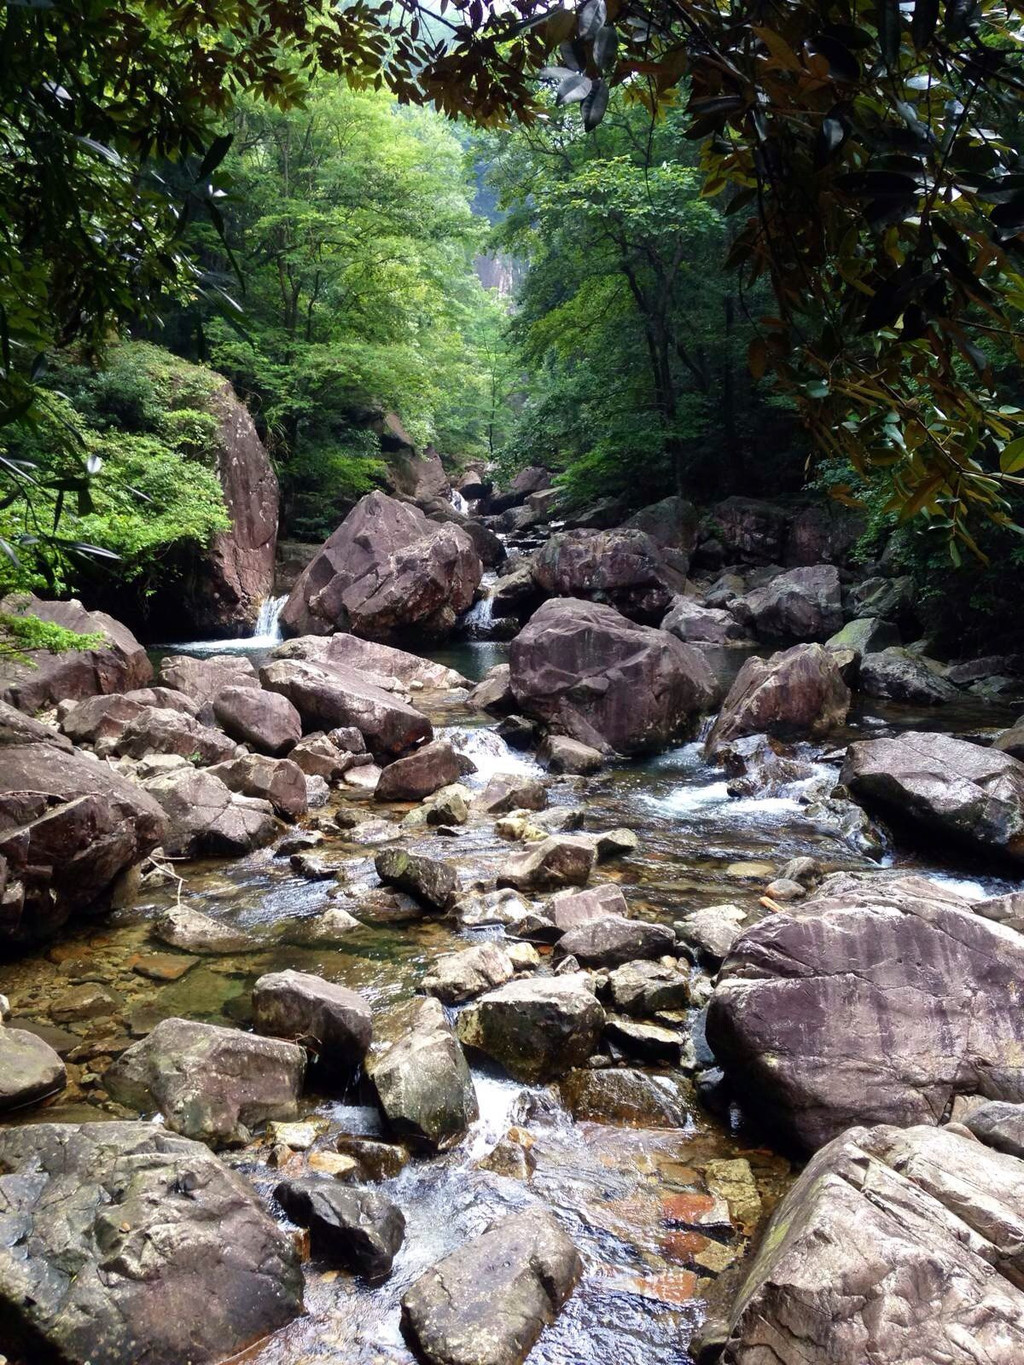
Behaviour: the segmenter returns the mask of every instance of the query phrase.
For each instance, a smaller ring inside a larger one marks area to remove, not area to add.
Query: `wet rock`
[[[744,626],[727,610],[699,605],[691,597],[677,596],[661,623],[661,628],[683,642],[689,644],[731,645],[744,642],[748,637]]]
[[[462,826],[468,822],[470,805],[472,794],[469,789],[459,783],[442,788],[427,800],[421,808],[424,814],[425,822],[428,826]]]
[[[499,619],[529,615],[543,595],[534,578],[531,563],[520,564],[503,574],[494,582],[491,596],[493,617]]]
[[[595,1069],[583,1068],[570,1072],[561,1083],[560,1090],[563,1103],[574,1119],[639,1128],[662,1129],[685,1128],[688,1122],[688,1110],[679,1079],[627,1068]]]
[[[838,1137],[815,1156],[777,1210],[743,1281],[720,1338],[722,1365],[762,1359],[793,1365],[812,1359],[901,1365],[912,1360],[970,1365],[981,1359],[994,1365],[1012,1365],[1024,1356],[1024,1293],[1021,1289],[1019,1226],[1024,1215],[1024,1169],[1017,1161],[949,1131],[926,1128],[857,1127]]]
[[[575,1247],[551,1214],[537,1207],[499,1220],[480,1236],[473,1238],[414,1282],[402,1298],[403,1328],[429,1365],[522,1365],[545,1327],[551,1325],[583,1274],[583,1264]]]
[[[135,718],[128,722],[114,747],[117,753],[137,758],[157,754],[175,754],[203,765],[215,764],[233,756],[237,745],[221,731],[202,724],[192,716],[174,709],[145,707]]]
[[[344,880],[345,860],[341,858],[333,858],[313,852],[299,852],[291,855],[289,860],[292,870],[299,876],[310,881]]]
[[[617,885],[607,883],[599,886],[576,892],[568,891],[557,893],[545,907],[545,914],[558,933],[565,933],[579,926],[609,917],[627,918],[629,913],[628,905],[621,890]]]
[[[965,1125],[981,1142],[998,1151],[1017,1158],[1024,1158],[1024,1103],[1012,1103],[997,1101],[991,1101],[981,1105],[963,1120]]]
[[[456,753],[448,740],[434,740],[404,758],[396,759],[384,768],[374,792],[377,801],[419,801],[442,788],[457,783],[461,775],[461,768]]]
[[[599,750],[581,742],[561,735],[547,735],[539,748],[537,758],[553,774],[590,775],[600,770],[604,765],[604,756]]]
[[[740,624],[764,640],[822,641],[834,634],[843,624],[842,595],[838,570],[832,565],[816,565],[789,570],[732,602],[729,610]]]
[[[0,880],[0,943],[24,944],[48,940],[70,917],[106,896],[118,878],[152,852],[165,836],[165,820],[161,808],[146,792],[95,759],[69,750],[66,739],[52,731],[53,743],[34,737],[46,727],[34,727],[27,716],[12,723],[13,710],[0,703]]]
[[[307,729],[345,727],[354,727],[362,734],[369,750],[379,758],[396,757],[422,741],[432,739],[432,728],[426,717],[393,694],[373,685],[353,670],[339,666],[329,668],[300,659],[275,659],[263,666],[259,676],[265,689],[284,695],[298,710]]]
[[[530,904],[511,888],[504,888],[493,892],[463,896],[455,902],[454,912],[462,928],[473,928],[495,924],[506,926],[516,926],[530,911]]]
[[[330,800],[330,787],[326,780],[317,774],[305,778],[306,785],[307,807],[311,810],[320,809],[326,806]]]
[[[1024,860],[1024,764],[1007,754],[939,733],[907,732],[895,738],[864,741],[850,745],[840,778],[855,800],[871,812],[921,834],[941,838],[1018,861]]]
[[[747,1237],[754,1232],[762,1215],[763,1205],[749,1160],[742,1158],[713,1160],[705,1164],[703,1174],[709,1193],[726,1201],[732,1221]]]
[[[442,1005],[433,998],[417,998],[377,1014],[375,1021],[374,1041],[366,1061],[366,1071],[388,1123],[395,1134],[412,1145],[429,1150],[446,1150],[458,1143],[479,1114],[473,1082],[459,1040],[447,1022]]]
[[[233,686],[222,689],[213,700],[213,711],[218,723],[230,737],[272,757],[283,757],[302,738],[302,721],[298,711],[286,697],[278,693],[248,686],[238,687]]]
[[[780,879],[785,879],[799,884],[806,889],[810,889],[818,884],[822,878],[823,872],[821,865],[816,858],[805,856],[792,859],[780,869],[778,875]]]
[[[52,654],[46,650],[29,651],[22,661],[7,657],[0,665],[0,700],[28,714],[39,712],[68,699],[76,700],[102,694],[119,693],[146,686],[153,674],[145,649],[128,629],[106,613],[87,611],[79,600],[46,601],[26,593],[10,594],[0,602],[0,613],[35,616],[82,635],[102,637],[95,647]]]
[[[826,641],[826,648],[833,651],[852,650],[858,665],[865,655],[877,653],[902,643],[898,627],[889,622],[876,617],[861,617],[849,622]]]
[[[555,958],[573,955],[584,968],[614,967],[639,959],[654,959],[673,952],[675,945],[675,933],[667,926],[640,920],[626,919],[616,915],[608,915],[603,918],[579,924],[562,935],[555,948]]]
[[[539,965],[540,961],[539,953],[529,942],[511,941],[506,946],[506,951],[515,971],[531,971]]]
[[[974,914],[968,902],[922,878],[845,883],[827,881],[818,896],[750,927],[733,946],[712,998],[707,1019],[707,1040],[746,1106],[805,1149],[813,1150],[855,1122],[939,1123],[957,1094],[1016,1101],[1024,1097],[1024,1022],[1012,1003],[1024,963],[1024,937]]]
[[[183,769],[153,779],[146,784],[146,790],[162,809],[167,820],[163,843],[166,852],[172,856],[193,857],[225,857],[240,856],[273,841],[280,829],[269,802],[234,794],[219,778],[208,771]]]
[[[305,918],[297,922],[286,923],[281,941],[303,947],[322,948],[344,946],[353,931],[362,928],[361,922],[341,906],[330,906],[320,914]]]
[[[914,623],[918,590],[911,575],[893,578],[873,577],[851,587],[849,595],[849,608],[859,617],[873,617],[897,623],[901,627]]]
[[[387,849],[376,855],[374,864],[378,876],[383,883],[411,896],[427,910],[442,913],[450,909],[457,896],[459,887],[458,875],[450,865],[397,848]]]
[[[571,885],[585,886],[595,863],[595,849],[590,841],[579,836],[563,835],[546,838],[528,850],[510,859],[499,874],[498,881],[501,886],[509,886],[521,891],[552,890]]]
[[[627,962],[611,971],[608,978],[608,992],[616,1009],[631,1015],[649,1017],[660,1011],[676,1011],[685,1009],[691,1001],[688,977],[677,968],[650,961]]]
[[[639,847],[639,840],[634,831],[622,827],[587,836],[593,840],[597,861],[605,861],[630,855],[637,852]]]
[[[768,660],[754,655],[745,661],[727,695],[706,745],[706,752],[712,756],[725,744],[742,736],[764,733],[784,739],[819,737],[845,722],[851,698],[832,653],[819,644],[803,644],[773,655]]]
[[[786,878],[776,878],[765,887],[765,894],[773,901],[785,904],[805,897],[807,893],[806,888],[799,883]]]
[[[546,788],[539,779],[525,778],[515,774],[498,773],[493,776],[476,800],[476,804],[485,812],[492,815],[506,814],[514,810],[544,810],[548,805]]]
[[[514,975],[514,966],[508,954],[497,942],[489,941],[460,951],[443,955],[436,959],[422,982],[422,990],[449,1005],[461,1003],[503,984]]]
[[[688,1039],[678,1032],[660,1025],[641,1023],[634,1019],[620,1016],[609,1015],[606,1020],[605,1038],[623,1052],[642,1061],[680,1066],[690,1046]],[[692,1056],[689,1061],[693,1067]]]
[[[407,651],[351,634],[341,632],[326,636],[303,636],[287,641],[274,651],[272,658],[296,658],[393,680],[405,690],[416,684],[426,689],[447,690],[469,686],[469,680],[455,670]]]
[[[363,497],[299,577],[281,613],[281,627],[288,635],[326,635],[338,630],[381,641],[412,630],[428,638],[442,638],[450,632],[458,616],[470,606],[483,569],[471,538],[458,525],[430,522],[420,510],[376,491]]]
[[[621,527],[606,531],[572,530],[553,534],[534,558],[533,579],[546,595],[575,599],[587,599],[610,604],[627,616],[647,623],[660,620],[685,582],[685,557],[678,568],[668,561],[674,557],[641,529]]]
[[[250,1186],[201,1145],[146,1123],[109,1122],[80,1124],[42,1124],[0,1129],[0,1188],[5,1222],[19,1235],[0,1240],[0,1315],[4,1320],[4,1349],[25,1359],[113,1365],[145,1361],[147,1365],[210,1365],[246,1348],[290,1321],[302,1310],[302,1273],[292,1239],[265,1213]]]
[[[362,1063],[372,1039],[373,1027],[370,1007],[357,992],[314,975],[289,969],[264,975],[255,982],[252,995],[253,1025],[257,1032],[298,1042],[315,1054],[322,1069],[331,1073],[351,1074]]]
[[[702,956],[714,964],[720,963],[729,953],[742,932],[742,925],[746,917],[746,912],[736,904],[726,903],[702,908],[676,923],[676,929],[681,941],[697,949]]]
[[[631,622],[610,607],[569,599],[558,599],[543,603],[510,646],[510,679],[518,710],[548,725],[553,730],[597,749],[629,753],[656,750],[689,733],[697,716],[711,706],[717,687],[702,653],[665,632]]]
[[[503,740],[510,749],[524,751],[533,748],[537,738],[537,725],[526,717],[514,715],[503,716],[494,727],[494,732],[497,737]]]
[[[536,1167],[536,1158],[532,1150],[533,1140],[526,1130],[514,1126],[477,1164],[478,1169],[490,1171],[507,1177],[525,1181],[530,1179]]]
[[[210,773],[218,778],[233,792],[269,802],[282,818],[294,820],[306,813],[308,806],[306,777],[301,768],[289,759],[269,757],[261,754],[249,754],[209,768]]]
[[[17,1109],[37,1102],[63,1089],[67,1082],[66,1068],[58,1053],[40,1037],[20,1029],[0,1026],[0,1113]]]
[[[597,1046],[604,1023],[604,1011],[591,991],[576,977],[517,979],[476,999],[457,1019],[459,1039],[500,1063],[515,1080],[535,1084],[560,1077],[574,1066],[582,1066]]]
[[[342,1134],[335,1139],[335,1148],[341,1154],[353,1158],[358,1164],[360,1178],[373,1181],[381,1181],[397,1177],[409,1162],[409,1151],[403,1146],[358,1135]]]
[[[200,658],[184,655],[165,657],[160,664],[159,679],[164,686],[182,692],[203,707],[212,706],[217,696],[225,689],[240,687],[256,689],[259,684],[252,661],[242,655],[227,654]]]
[[[307,1061],[304,1050],[294,1044],[222,1027],[171,1017],[160,1022],[147,1036],[127,1049],[105,1073],[104,1085],[114,1099],[142,1113],[160,1112],[169,1129],[218,1147],[248,1141],[248,1131],[263,1120],[295,1118]]]
[[[502,664],[494,666],[484,677],[467,695],[466,702],[470,707],[498,715],[507,714],[515,709],[516,701],[511,689],[509,664]]]
[[[333,1180],[315,1179],[284,1180],[274,1189],[274,1196],[292,1222],[309,1229],[312,1253],[377,1282],[390,1274],[394,1258],[404,1242],[405,1220],[400,1209],[390,1200],[376,1191],[342,1188]]]
[[[869,696],[923,705],[937,705],[954,700],[960,695],[959,690],[942,675],[941,665],[911,653],[907,649],[891,647],[866,656],[861,661],[858,683],[860,689]]]
[[[119,994],[115,994],[102,985],[90,982],[70,988],[60,993],[51,1003],[49,1013],[54,1022],[64,1024],[104,1016],[118,1012],[123,1002]]]
[[[180,980],[190,970],[199,963],[200,958],[177,953],[150,953],[128,959],[131,970],[136,974],[151,980],[167,982]]]
[[[821,785],[821,771],[811,763],[795,757],[792,749],[781,741],[762,734],[754,734],[731,740],[718,746],[714,758],[728,776],[728,792],[731,797],[748,796],[762,798],[769,796],[792,795],[792,787],[817,779]]]

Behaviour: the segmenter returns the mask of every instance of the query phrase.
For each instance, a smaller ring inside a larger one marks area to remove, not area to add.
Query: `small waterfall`
[[[486,637],[491,634],[493,623],[493,598],[489,595],[479,599],[463,616],[460,623],[465,631],[472,637]]]
[[[455,510],[462,515],[468,516],[470,511],[469,503],[459,491],[452,488],[450,496],[450,500]]]
[[[279,642],[282,638],[279,622],[279,616],[288,597],[282,596],[277,598],[266,598],[261,602],[254,630],[251,639]]]

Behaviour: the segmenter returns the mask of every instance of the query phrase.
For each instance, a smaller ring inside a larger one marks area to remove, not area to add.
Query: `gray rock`
[[[499,886],[510,886],[519,891],[552,890],[567,886],[584,886],[588,880],[596,859],[593,843],[587,838],[562,835],[544,839],[522,853],[510,858],[499,874]]]
[[[631,1015],[650,1017],[659,1011],[676,1011],[685,1009],[690,1002],[689,978],[677,968],[649,961],[627,962],[609,973],[609,992],[616,1009]]]
[[[248,1130],[268,1119],[294,1119],[306,1067],[305,1051],[294,1044],[217,1026],[176,1018],[162,1020],[149,1035],[127,1049],[105,1073],[104,1084],[114,1099],[142,1113],[160,1112],[169,1130],[218,1146],[247,1141]]]
[[[459,1040],[447,1022],[443,1008],[435,998],[417,998],[377,1014],[374,1039],[365,1067],[391,1131],[411,1145],[433,1151],[446,1150],[458,1143],[479,1114],[473,1082]]]
[[[188,768],[175,771],[150,780],[144,789],[162,808],[167,821],[163,843],[165,851],[172,856],[199,857],[239,856],[271,843],[280,829],[269,802],[235,794],[219,778],[207,771]]]
[[[383,883],[411,896],[427,910],[442,913],[450,909],[458,894],[459,886],[458,875],[449,864],[411,853],[399,848],[385,849],[376,855],[374,864],[378,876]]]
[[[563,1075],[574,1066],[583,1066],[597,1046],[604,1023],[604,1012],[596,998],[579,977],[516,979],[478,998],[457,1019],[458,1038],[500,1063],[514,1079],[527,1083],[543,1082]]]
[[[944,677],[938,664],[920,657],[903,648],[891,647],[865,656],[861,661],[858,683],[860,690],[874,697],[922,705],[937,705],[954,700],[960,695],[958,688]]]
[[[627,918],[629,914],[629,907],[621,890],[616,884],[607,883],[581,891],[562,891],[552,897],[545,908],[545,914],[557,931],[564,933],[577,927],[609,916]]]
[[[704,907],[676,923],[677,932],[682,941],[691,945],[713,963],[720,963],[729,953],[742,932],[742,925],[747,913],[740,907],[730,903]]]
[[[561,735],[547,735],[538,750],[538,760],[544,764],[549,771],[556,774],[579,775],[590,775],[600,770],[604,765],[604,756],[600,750],[577,740]]]
[[[448,690],[469,686],[469,680],[453,669],[404,650],[345,632],[336,632],[326,636],[307,635],[288,640],[274,651],[273,658],[300,658],[332,667],[340,666],[367,675],[371,674],[395,680],[404,690],[416,685],[425,689]]]
[[[639,959],[655,959],[672,952],[675,947],[675,933],[667,926],[640,920],[627,919],[616,915],[608,915],[603,918],[580,924],[564,933],[554,948],[556,957],[574,956],[582,967],[614,967]]]
[[[374,793],[377,801],[417,801],[429,796],[443,788],[457,783],[462,773],[458,758],[449,740],[434,740],[407,756],[395,760],[384,767]]]
[[[514,810],[544,811],[548,804],[546,788],[540,780],[535,778],[525,778],[515,774],[497,773],[488,782],[482,793],[477,798],[475,804],[486,813],[493,815],[506,814]]]
[[[644,1023],[622,1016],[609,1015],[606,1020],[605,1038],[622,1052],[646,1062],[680,1066],[691,1045],[688,1038],[679,1032],[659,1025]]]
[[[286,697],[278,693],[248,686],[223,688],[214,699],[213,711],[218,723],[231,738],[250,745],[259,752],[275,757],[283,757],[302,737],[302,721],[298,711]]]
[[[819,644],[802,644],[764,659],[755,655],[745,661],[726,697],[707,742],[707,753],[712,757],[724,745],[743,736],[764,733],[784,739],[820,737],[846,720],[851,698],[832,653]]]
[[[686,1127],[690,1119],[679,1077],[655,1075],[628,1068],[593,1069],[583,1068],[570,1072],[560,1084],[560,1093],[564,1104],[574,1119],[636,1128],[673,1129]]]
[[[371,1042],[373,1031],[371,1009],[361,994],[312,974],[287,969],[261,976],[255,983],[252,994],[253,1024],[257,1032],[299,1042],[315,1054],[321,1066],[332,1073],[352,1074],[363,1061]]]
[[[217,696],[226,688],[245,687],[256,689],[259,685],[252,661],[242,655],[228,654],[200,658],[183,655],[165,657],[160,664],[159,679],[166,687],[182,692],[203,707],[212,706]]]
[[[719,1337],[722,1365],[749,1365],[761,1361],[792,1365],[813,1361],[978,1365],[1014,1365],[1024,1357],[1024,1300],[1019,1229],[1024,1219],[1024,1168],[1021,1163],[948,1130],[928,1128],[857,1127],[843,1133],[815,1156],[774,1214]]]
[[[0,1026],[0,1113],[21,1108],[36,1102],[63,1089],[67,1083],[66,1068],[58,1053],[40,1037],[25,1030]]]
[[[0,1237],[0,1309],[4,1351],[27,1361],[58,1360],[72,1365],[184,1365],[211,1365],[246,1349],[302,1312],[302,1273],[293,1239],[265,1213],[250,1186],[202,1146],[149,1123],[103,1122],[78,1125],[43,1124],[0,1129],[0,1221],[7,1235]]]
[[[775,576],[767,583],[730,603],[730,611],[741,625],[754,631],[759,638],[770,640],[821,641],[835,633],[842,625],[842,596],[838,570],[832,565],[815,565],[796,568]]]
[[[898,627],[889,622],[876,617],[861,617],[847,623],[826,641],[826,648],[833,651],[852,650],[858,663],[867,655],[879,652],[902,643]]]
[[[726,609],[703,606],[690,597],[677,596],[661,624],[661,628],[685,643],[698,644],[731,645],[744,642],[747,638],[747,631]]]
[[[402,1297],[403,1327],[429,1365],[522,1365],[544,1329],[553,1322],[583,1274],[583,1265],[576,1248],[550,1213],[536,1207],[505,1218],[465,1244],[418,1279]]]
[[[159,941],[188,952],[214,956],[244,952],[253,949],[252,941],[246,934],[221,923],[209,916],[186,905],[181,904],[161,911],[153,923],[152,933]]]
[[[390,1275],[394,1258],[404,1242],[405,1219],[400,1209],[389,1199],[375,1191],[342,1187],[330,1179],[308,1178],[282,1181],[275,1189],[274,1196],[292,1222],[309,1229],[313,1256],[322,1257],[376,1282]]]
[[[473,928],[496,924],[508,927],[518,924],[531,910],[530,904],[511,888],[505,888],[492,892],[462,896],[455,903],[454,912],[462,928]]]
[[[261,754],[248,754],[213,766],[208,770],[234,792],[269,802],[283,819],[294,820],[306,813],[308,806],[306,776],[300,767],[289,759],[271,757]]]
[[[503,984],[514,975],[514,967],[509,955],[501,945],[491,940],[463,950],[443,955],[436,959],[422,982],[422,990],[449,1005],[461,1003]]]
[[[174,754],[204,765],[218,763],[234,755],[237,745],[221,731],[204,725],[187,713],[171,708],[144,707],[137,716],[129,721],[113,746],[113,752],[131,757],[140,758],[156,754]]]
[[[998,1151],[1017,1158],[1024,1158],[1024,1103],[1010,1103],[998,1101],[990,1101],[977,1108],[963,1120],[966,1127],[982,1142]]]

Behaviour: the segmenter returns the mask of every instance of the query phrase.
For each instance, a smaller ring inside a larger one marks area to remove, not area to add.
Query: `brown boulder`
[[[344,632],[337,632],[329,636],[301,636],[283,643],[273,652],[272,659],[299,658],[328,667],[339,667],[396,681],[405,689],[417,683],[424,688],[448,690],[469,685],[469,681],[455,670],[410,652]]]
[[[845,722],[851,697],[832,652],[818,644],[802,644],[772,655],[768,660],[755,655],[745,661],[727,696],[707,742],[707,753],[713,756],[720,747],[743,736],[762,733],[789,739],[821,736]]]
[[[832,564],[796,568],[776,576],[766,583],[732,602],[729,609],[739,623],[762,639],[807,641],[827,639],[839,630],[843,623],[842,596],[838,571]]]
[[[192,716],[175,709],[146,707],[127,723],[121,735],[113,744],[113,752],[139,759],[154,754],[172,754],[206,765],[220,762],[235,755],[237,744],[220,730],[202,724]]]
[[[266,845],[275,838],[279,828],[270,802],[234,794],[221,779],[209,771],[184,768],[156,777],[146,784],[146,790],[165,812],[166,826],[163,841],[166,852],[174,857],[239,856]]]
[[[252,662],[243,656],[227,654],[200,658],[185,655],[167,656],[160,662],[159,681],[167,687],[181,692],[195,700],[202,707],[212,704],[219,693],[226,688],[246,687],[256,688],[260,685]]]
[[[302,720],[297,710],[285,696],[262,688],[230,686],[219,692],[214,700],[213,709],[217,722],[232,739],[250,745],[262,753],[281,758],[302,738]]]
[[[10,659],[0,662],[0,700],[30,714],[56,705],[60,701],[121,692],[146,686],[152,676],[152,666],[143,646],[126,627],[104,612],[88,612],[79,601],[45,601],[28,594],[13,594],[0,601],[0,613],[34,616],[82,635],[101,635],[102,643],[92,648],[52,654],[45,650],[30,652],[25,663]]]
[[[680,571],[667,561],[666,552],[655,540],[640,529],[619,528],[611,531],[576,530],[557,533],[548,540],[533,560],[533,579],[545,593],[555,596],[610,603],[629,618],[651,623],[661,620],[676,594],[682,590],[685,580],[685,567]]]
[[[281,628],[288,634],[327,634],[339,629],[375,639],[387,639],[413,630],[428,638],[442,638],[450,632],[459,614],[470,606],[483,569],[470,537],[457,525],[431,523],[420,510],[375,491],[361,500],[299,578],[281,613]]]
[[[665,632],[631,622],[611,607],[570,599],[557,599],[543,603],[511,645],[509,657],[511,687],[520,710],[573,739],[597,749],[631,753],[659,749],[689,734],[698,715],[712,705],[717,685],[700,650],[683,644]]]
[[[444,787],[458,782],[462,774],[459,757],[448,740],[434,740],[407,756],[396,760],[384,767],[374,793],[377,801],[419,801]]]
[[[210,767],[209,772],[220,779],[231,791],[270,802],[277,813],[285,819],[294,820],[306,813],[308,803],[306,775],[298,765],[288,759],[276,759],[263,755],[249,754]]]

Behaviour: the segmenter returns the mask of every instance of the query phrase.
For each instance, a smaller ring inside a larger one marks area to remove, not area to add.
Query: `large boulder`
[[[353,1073],[362,1062],[370,1045],[373,1032],[371,1009],[362,996],[348,988],[311,974],[288,969],[263,975],[254,984],[252,997],[253,1025],[258,1032],[299,1042],[311,1050],[325,1069],[331,1072]]]
[[[430,689],[448,690],[470,685],[469,680],[455,670],[431,660],[395,647],[347,633],[338,632],[329,636],[302,636],[286,641],[275,649],[272,658],[297,658],[331,667],[340,667],[395,680],[405,689],[415,685]]]
[[[676,593],[681,591],[685,582],[685,567],[680,571],[669,564],[664,549],[641,529],[618,528],[610,531],[575,530],[555,533],[534,557],[533,577],[537,585],[548,595],[609,603],[631,618],[650,623],[660,621]]]
[[[858,742],[849,747],[840,778],[856,801],[869,811],[920,834],[1019,862],[1024,861],[1024,763],[999,750],[979,746],[946,734],[910,731],[896,737]]]
[[[557,943],[556,955],[560,957],[572,956],[584,967],[616,967],[635,960],[659,958],[672,953],[675,947],[675,933],[667,926],[645,921],[628,919],[616,914],[607,914],[601,917],[569,928]]]
[[[641,509],[625,521],[625,529],[637,529],[645,533],[660,546],[669,565],[684,576],[688,570],[690,557],[696,545],[698,526],[697,511],[693,504],[674,494]]]
[[[186,695],[164,687],[137,689],[131,693],[98,695],[75,702],[64,702],[58,709],[61,731],[77,745],[90,745],[103,756],[113,753],[129,724],[137,719],[149,709],[157,708],[176,710],[193,717],[199,716],[199,705]]]
[[[841,585],[837,569],[830,564],[796,568],[778,575],[762,586],[733,601],[729,608],[736,619],[760,638],[770,640],[822,641],[838,631],[843,622]]]
[[[674,598],[670,609],[661,623],[661,628],[687,644],[731,645],[747,640],[747,632],[728,610],[703,606],[690,597],[680,595]]]
[[[401,1210],[381,1193],[366,1189],[345,1189],[332,1180],[321,1178],[283,1180],[274,1190],[275,1197],[291,1221],[309,1230],[312,1253],[360,1274],[372,1281],[379,1281],[390,1273],[394,1259],[404,1240],[405,1220]]]
[[[1016,1004],[1024,963],[1024,936],[975,914],[969,903],[923,879],[873,880],[824,888],[823,894],[753,925],[735,942],[723,968],[708,1011],[706,1037],[751,1115],[766,1121],[804,1148],[812,1151],[853,1123],[939,1123],[958,1094],[1024,1101],[1024,1019]]]
[[[293,821],[306,813],[308,801],[306,775],[296,763],[284,758],[277,759],[260,754],[247,754],[226,762],[219,763],[209,769],[210,774],[220,779],[232,792],[269,802],[280,817]]]
[[[629,753],[660,749],[689,733],[698,715],[712,705],[717,687],[702,653],[663,631],[631,622],[611,607],[572,599],[558,599],[543,603],[510,646],[510,686],[520,710],[557,731],[597,749]]]
[[[191,715],[176,709],[145,706],[136,717],[129,721],[114,745],[115,752],[130,757],[141,758],[156,754],[176,755],[206,765],[219,763],[234,756],[237,744],[220,730],[203,724]]]
[[[498,1062],[514,1079],[531,1084],[557,1079],[576,1066],[584,1066],[597,1047],[605,1021],[604,1010],[582,979],[571,976],[513,980],[477,999],[457,1018],[459,1039]]]
[[[197,770],[187,767],[157,776],[146,783],[145,789],[163,811],[165,817],[164,848],[171,856],[191,858],[239,856],[265,846],[275,838],[279,828],[269,801],[236,794],[217,776],[208,770]]]
[[[474,1085],[460,1042],[448,1023],[442,1006],[436,999],[416,998],[376,1014],[373,1040],[365,1068],[386,1119],[395,1135],[415,1146],[431,1151],[446,1150],[459,1142],[479,1113]]]
[[[412,897],[427,910],[442,913],[450,909],[458,894],[459,880],[457,872],[447,863],[409,852],[401,848],[388,848],[375,856],[375,869],[382,882]]]
[[[70,751],[64,738],[42,727],[26,732],[27,719],[0,703],[0,860],[5,861],[7,884],[0,927],[0,943],[32,943],[50,938],[73,914],[103,899],[121,874],[148,855],[164,838],[166,822],[160,806],[150,795],[94,758]],[[17,723],[6,722],[13,713]]]
[[[63,1365],[212,1365],[268,1336],[301,1312],[303,1282],[298,1252],[287,1232],[268,1216],[251,1187],[203,1146],[147,1122],[21,1125],[0,1130],[0,1293],[4,1351],[27,1362],[58,1361]]]
[[[1024,1221],[1024,1165],[951,1130],[882,1127],[850,1129],[817,1154],[775,1212],[728,1317],[715,1335],[717,1350],[700,1354],[701,1361],[717,1358],[724,1365],[803,1365],[824,1361],[855,1365],[934,1365],[1014,1365],[1024,1357],[1024,1295],[1020,1229]]]
[[[432,728],[427,718],[399,698],[368,681],[356,671],[341,665],[328,667],[299,659],[273,659],[260,669],[260,678],[265,689],[286,696],[299,712],[307,729],[354,727],[362,734],[367,746],[377,757],[396,757],[422,741],[432,739]]]
[[[442,638],[450,632],[459,614],[470,607],[483,570],[471,538],[458,525],[432,523],[420,510],[375,491],[361,500],[298,579],[279,617],[284,633],[325,635],[339,629],[382,641],[413,631],[427,638]]]
[[[720,747],[743,736],[764,733],[783,739],[820,737],[845,722],[851,701],[850,691],[843,680],[836,660],[831,651],[818,644],[802,644],[772,655],[768,660],[755,655],[745,661],[726,697],[707,742],[707,754],[714,755]]]
[[[522,853],[507,860],[498,875],[498,885],[522,891],[552,890],[570,886],[585,886],[596,861],[596,851],[592,841],[581,836],[554,835],[538,842]]]
[[[105,613],[88,611],[79,600],[46,601],[28,594],[12,594],[0,601],[0,613],[33,616],[81,635],[101,637],[89,648],[53,653],[43,650],[29,652],[22,660],[6,658],[0,662],[0,700],[30,714],[58,705],[60,701],[128,691],[146,686],[154,673],[146,651],[129,629]]]
[[[232,739],[249,745],[258,752],[275,757],[283,757],[302,737],[302,721],[299,712],[285,696],[279,693],[249,686],[229,686],[220,691],[213,701],[213,712],[218,724]]]
[[[105,1073],[104,1085],[114,1099],[144,1114],[159,1112],[169,1129],[216,1147],[248,1141],[248,1130],[269,1119],[294,1119],[306,1069],[306,1051],[293,1043],[176,1017],[162,1020],[150,1033],[127,1049]]]
[[[545,1210],[537,1207],[504,1218],[462,1246],[415,1281],[402,1298],[403,1327],[428,1365],[522,1365],[546,1326],[551,1325],[583,1274],[583,1264],[576,1247],[552,1215]]]
[[[782,559],[788,526],[788,516],[784,508],[764,501],[732,496],[713,506],[707,519],[705,531],[719,545],[723,563],[753,563],[764,564],[777,563]]]
[[[196,701],[203,708],[212,705],[220,692],[229,687],[259,688],[259,683],[252,661],[242,655],[226,654],[200,658],[187,655],[166,656],[160,663],[158,679],[165,687],[179,691]]]
[[[422,982],[422,990],[449,1005],[459,1004],[503,984],[512,978],[515,969],[508,952],[498,942],[487,941],[459,951],[443,954],[434,961]]]
[[[419,801],[444,787],[457,783],[462,775],[462,765],[449,740],[434,740],[405,757],[395,760],[383,769],[374,794],[377,801]]]
[[[826,647],[833,651],[851,651],[858,663],[866,656],[901,644],[900,629],[891,623],[876,617],[860,617],[850,621],[826,641]]]
[[[65,1087],[67,1078],[65,1065],[58,1053],[42,1038],[29,1031],[6,1027],[0,1024],[0,1113],[21,1108],[54,1094]]]
[[[960,695],[959,689],[944,676],[939,664],[900,647],[892,646],[866,655],[861,661],[858,681],[859,689],[871,696],[920,705],[937,705],[954,700]]]

